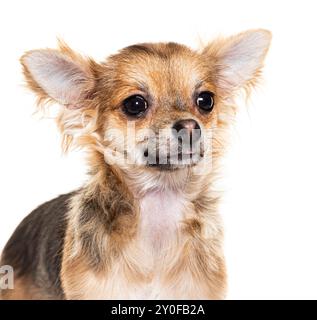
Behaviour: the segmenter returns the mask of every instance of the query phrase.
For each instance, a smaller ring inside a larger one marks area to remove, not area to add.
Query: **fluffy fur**
[[[101,63],[79,55],[61,41],[57,50],[46,49],[27,52],[21,59],[28,87],[37,94],[39,107],[51,101],[63,105],[57,122],[63,136],[63,148],[80,147],[86,149],[89,156],[90,179],[80,190],[58,198],[38,208],[19,226],[4,250],[1,264],[11,264],[17,272],[15,290],[2,291],[2,298],[16,299],[223,299],[226,291],[226,273],[222,245],[223,234],[221,220],[217,211],[219,197],[214,187],[220,160],[225,148],[228,128],[235,114],[234,96],[242,89],[249,92],[258,80],[271,37],[267,30],[249,30],[233,37],[216,39],[199,51],[175,43],[141,44],[130,46],[111,56]],[[209,146],[204,151],[204,161],[167,170],[146,166],[142,161],[145,140],[141,138],[150,130],[156,133],[162,129],[169,129],[178,119],[196,119]],[[128,96],[139,94],[146,98],[150,106],[145,117],[130,120],[122,110],[122,103]],[[204,91],[214,92],[215,106],[210,114],[202,114],[195,105],[195,94]],[[133,143],[132,152],[127,151],[127,142],[130,137],[126,130],[132,124],[138,138]],[[111,150],[117,150],[131,161],[111,162]],[[213,135],[206,138],[208,129]]]

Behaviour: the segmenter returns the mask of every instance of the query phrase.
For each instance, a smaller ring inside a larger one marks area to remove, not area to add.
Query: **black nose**
[[[193,119],[186,119],[178,121],[173,125],[173,133],[178,137],[185,137],[185,138],[189,136],[191,142],[195,142],[199,140],[201,136],[201,129],[198,123],[198,122]]]

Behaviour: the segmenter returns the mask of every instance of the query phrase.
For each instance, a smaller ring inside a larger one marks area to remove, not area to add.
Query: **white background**
[[[195,47],[202,40],[206,41],[220,34],[227,35],[251,28],[267,28],[273,32],[272,46],[267,59],[262,86],[257,90],[248,106],[241,105],[224,174],[225,194],[221,211],[225,224],[225,252],[227,259],[229,278],[228,299],[263,299],[317,298],[317,154],[316,150],[317,128],[317,52],[316,37],[317,23],[315,1],[224,1],[92,1],[11,1],[0,3],[0,33],[1,37],[0,62],[1,121],[0,128],[1,153],[0,162],[0,249],[21,219],[39,204],[61,193],[67,192],[81,185],[85,179],[85,168],[82,153],[72,153],[66,157],[61,155],[60,138],[53,120],[40,120],[31,114],[34,110],[34,96],[24,88],[18,58],[25,50],[46,47],[56,47],[56,36],[60,36],[74,48],[100,60],[124,46],[138,42],[171,40]]]

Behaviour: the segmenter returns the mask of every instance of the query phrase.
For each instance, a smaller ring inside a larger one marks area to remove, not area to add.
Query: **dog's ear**
[[[212,64],[213,69],[212,70],[217,86],[227,94],[229,94],[240,88],[247,88],[255,84],[257,79],[260,75],[263,62],[271,42],[271,34],[268,30],[261,29],[250,30],[228,38],[215,40],[204,48],[202,53]]]
[[[59,49],[43,49],[30,51],[24,54],[21,58],[21,62],[28,87],[37,94],[40,103],[52,100],[64,105],[69,108],[81,108],[94,87],[95,82],[92,67],[94,63],[91,59],[85,58],[76,53],[72,50],[64,43],[59,40]]]

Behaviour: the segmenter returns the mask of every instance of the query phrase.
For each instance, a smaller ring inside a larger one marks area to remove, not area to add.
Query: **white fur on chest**
[[[140,201],[140,214],[139,231],[140,241],[143,241],[152,248],[156,250],[159,250],[172,241],[175,237],[180,223],[184,217],[185,201],[184,196],[178,192],[168,190],[164,191],[158,190],[154,190],[146,193]]]
[[[104,278],[98,278],[93,274],[89,274],[86,281],[87,287],[85,291],[85,298],[102,299],[148,299],[177,298],[174,291],[173,292],[161,281],[164,276],[167,267],[175,257],[175,247],[177,247],[177,241],[182,220],[184,219],[188,202],[183,194],[179,192],[168,190],[164,191],[154,190],[146,193],[140,200],[139,230],[135,241],[131,241],[124,254],[125,258],[114,264],[109,274]],[[138,265],[138,270],[150,276],[149,281],[136,283],[130,281],[126,272],[126,264],[130,266],[135,263]],[[178,290],[182,291],[182,287]]]

